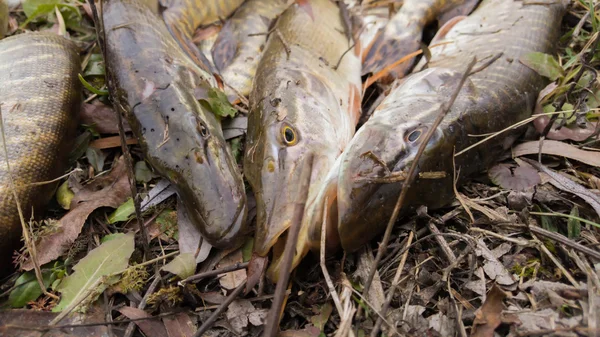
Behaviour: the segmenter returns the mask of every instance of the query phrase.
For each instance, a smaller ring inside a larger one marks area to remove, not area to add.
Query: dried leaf
[[[124,157],[121,157],[113,168],[109,175],[96,178],[95,181],[85,186],[85,188],[76,192],[71,204],[71,210],[59,220],[56,232],[43,237],[37,245],[37,254],[38,262],[41,266],[57,258],[71,247],[70,246],[77,238],[86,219],[96,209],[102,207],[111,207],[115,208],[124,202],[131,192],[126,172],[126,168]],[[34,264],[29,260],[21,267],[26,270],[31,270]]]
[[[178,276],[182,279],[186,278],[193,275],[196,269],[196,264],[195,259],[193,253],[182,253],[177,256],[170,262],[166,265],[160,269],[169,272]]]
[[[539,163],[536,161],[530,160],[526,158],[521,158],[528,163],[533,166],[540,171],[545,173],[553,179],[549,181],[551,184],[560,190],[575,194],[576,195],[586,201],[595,210],[598,215],[600,215],[600,197],[596,194],[577,183],[561,175]]]
[[[113,239],[102,244],[91,251],[73,267],[74,273],[68,276],[62,281],[57,290],[61,293],[61,299],[59,303],[53,310],[53,312],[59,312],[63,310],[73,303],[77,302],[84,298],[89,291],[94,291],[93,295],[87,297],[85,302],[89,303],[94,300],[94,296],[101,294],[108,285],[115,283],[119,279],[104,280],[99,286],[96,282],[113,273],[118,272],[126,268],[130,257],[134,249],[134,236],[132,232],[128,234],[121,234]],[[83,303],[77,306],[82,306]]]
[[[521,167],[509,164],[498,164],[490,169],[488,172],[489,177],[493,183],[505,189],[520,191],[525,191],[538,184],[541,182],[540,176],[536,170],[526,167]]]
[[[245,289],[245,293],[248,294],[253,287],[260,281],[261,277],[265,271],[268,263],[268,258],[259,256],[258,254],[254,253],[251,258],[249,264],[247,268],[248,280]]]
[[[247,279],[246,269],[241,269],[234,271],[219,275],[219,282],[222,287],[229,290],[237,288],[239,285]],[[228,255],[222,259],[219,263],[217,267],[219,269],[238,263],[243,263],[242,255],[240,250],[236,250],[236,251]]]
[[[494,284],[481,308],[478,309],[475,314],[475,318],[473,322],[473,329],[471,335],[473,337],[494,337],[494,332],[501,322],[501,315],[503,308],[503,301],[506,296],[504,292],[495,284]]]
[[[114,136],[112,137],[100,138],[93,141],[88,146],[93,147],[99,149],[104,149],[121,147],[121,141],[120,136]],[[128,138],[127,137],[126,142],[127,145],[131,145],[138,144],[138,142],[137,138]]]
[[[168,337],[192,337],[197,329],[188,314],[184,313],[179,313],[175,315],[170,317],[163,317],[163,321]]]
[[[317,328],[311,325],[307,325],[304,329],[300,330],[290,330],[282,331],[277,334],[278,337],[317,337],[321,336],[321,331]]]
[[[91,146],[89,146],[86,150],[86,156],[90,164],[94,168],[96,172],[101,172],[103,169],[105,160],[105,156],[103,152],[101,150]]]
[[[202,236],[198,229],[190,220],[187,214],[187,212],[182,202],[178,198],[177,219],[178,219],[177,223],[179,235],[179,241],[178,239],[179,248],[181,253],[190,253],[197,258],[195,260],[197,264],[203,262],[208,256],[212,248],[212,247]]]
[[[227,140],[241,136],[245,134],[247,130],[248,117],[243,115],[239,115],[234,118],[224,120],[222,124],[223,134],[225,140]]]
[[[543,76],[548,78],[553,81],[563,76],[564,72],[562,68],[554,56],[548,54],[537,52],[531,52],[521,57],[520,60],[521,63],[535,71],[539,74]]]
[[[367,247],[365,247],[359,251],[359,259],[356,272],[355,270],[354,276],[360,280],[364,284],[367,280],[372,266],[374,262],[374,258],[371,249]],[[380,277],[379,271],[376,271],[372,281],[371,286],[367,294],[367,298],[375,311],[379,312],[381,309],[385,300],[385,297]]]
[[[241,334],[247,327],[249,322],[256,327],[264,324],[264,320],[266,317],[266,310],[258,309],[255,308],[250,301],[243,299],[239,300],[235,300],[230,304],[226,313],[227,320],[236,333]]]
[[[163,337],[167,336],[167,332],[162,322],[158,319],[148,319],[144,320],[136,320],[135,323],[146,336],[151,337]],[[132,307],[122,307],[117,310],[123,315],[130,319],[146,318],[151,317],[151,315],[140,309]]]
[[[311,317],[310,320],[313,325],[322,331],[324,330],[325,325],[329,319],[330,316],[333,310],[333,308],[330,303],[326,303],[318,310],[318,314]]]
[[[582,150],[564,142],[549,140],[544,140],[541,153],[552,155],[565,157],[593,166],[600,167],[600,152]],[[539,150],[539,141],[531,141],[529,142],[522,143],[513,148],[513,157],[518,157],[530,154],[538,154]]]
[[[504,266],[493,254],[486,246],[484,240],[480,238],[477,242],[476,254],[485,258],[484,266],[483,267],[484,271],[488,276],[491,279],[502,285],[511,285],[516,282],[512,275]]]

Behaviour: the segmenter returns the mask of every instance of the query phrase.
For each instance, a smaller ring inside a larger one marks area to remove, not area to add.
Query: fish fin
[[[295,0],[295,3],[308,14],[313,21],[315,20],[314,14],[313,11],[311,3],[310,5],[310,0]]]
[[[462,0],[460,1],[449,1],[448,6],[442,9],[437,17],[438,22],[438,26],[442,27],[448,22],[454,18],[460,16],[467,16],[476,8],[480,1],[478,0]]]
[[[234,30],[234,27],[229,20],[222,28],[212,49],[212,55],[214,64],[217,70],[221,72],[231,64],[238,50],[238,46],[240,45],[239,36]]]
[[[444,24],[442,27],[440,27],[438,31],[432,40],[431,39],[430,46],[431,46],[443,40],[450,30],[458,23],[468,17],[466,16],[455,16]]]
[[[177,17],[173,17],[174,13],[170,13],[169,10],[163,11],[163,18],[169,31],[174,39],[176,40],[182,49],[195,64],[205,71],[211,74],[215,74],[215,71],[206,57],[198,49],[193,43],[190,35],[188,38],[181,28],[181,24]]]
[[[352,119],[355,125],[360,118],[361,114],[361,105],[362,99],[361,90],[355,85],[350,85],[349,100],[348,108]]]

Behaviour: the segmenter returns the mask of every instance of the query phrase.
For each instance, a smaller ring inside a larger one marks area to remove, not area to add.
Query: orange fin
[[[444,24],[438,31],[432,40],[431,39],[430,45],[436,44],[437,43],[441,40],[445,38],[445,37],[452,28],[458,23],[468,17],[466,16],[455,16]]]

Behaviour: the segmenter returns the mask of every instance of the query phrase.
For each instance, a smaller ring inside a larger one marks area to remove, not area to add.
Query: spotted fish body
[[[0,242],[0,264],[2,272],[7,271],[12,255],[12,250],[21,245],[21,226],[16,204],[10,185],[11,175],[16,189],[20,205],[26,221],[30,220],[32,208],[35,216],[41,215],[52,196],[57,184],[29,185],[35,183],[52,180],[64,173],[71,142],[76,128],[76,114],[81,107],[81,86],[77,76],[80,71],[80,60],[78,50],[74,44],[65,38],[49,33],[25,33],[0,40],[0,106],[7,151],[0,147]],[[10,174],[6,165],[6,154],[7,153],[10,166]]]
[[[469,12],[479,2],[475,0],[406,0],[400,9],[391,19],[377,34],[366,49],[363,62],[363,74],[376,73],[390,67],[388,75],[384,77],[384,81],[391,83],[394,79],[399,78],[407,74],[414,64],[415,57],[392,67],[393,63],[405,56],[420,49],[423,32],[426,25],[432,22],[443,13],[456,13],[451,10],[461,6],[463,11]]]
[[[246,230],[246,201],[244,185],[228,144],[224,140],[220,124],[212,111],[198,101],[194,93],[205,93],[216,84],[212,75],[197,67],[179,47],[157,15],[140,0],[108,0],[103,3],[102,21],[105,34],[101,42],[104,46],[105,59],[109,73],[109,85],[118,111],[124,114],[138,139],[147,160],[159,173],[169,179],[176,188],[191,219],[209,243],[219,247],[228,247],[237,243]]]
[[[291,0],[247,0],[225,24],[221,30],[212,51],[212,56],[217,70],[225,84],[225,91],[229,97],[246,96],[250,93],[254,76],[267,39],[267,34],[272,23],[290,4]]]
[[[268,41],[257,71],[250,97],[250,111],[244,166],[245,174],[256,195],[257,203],[257,224],[254,248],[259,255],[266,255],[284,232],[294,223],[305,223],[312,211],[317,191],[330,167],[352,137],[360,111],[360,59],[347,36],[339,8],[329,0],[299,1],[291,6],[280,16]],[[267,274],[273,280],[278,279],[279,261],[274,261]],[[301,169],[312,161],[310,179],[302,181]],[[306,206],[303,214],[298,214],[297,207],[302,204]],[[308,192],[301,190],[308,185]]]
[[[378,107],[371,118],[362,126],[337,162],[338,171],[333,173],[323,195],[335,201],[328,206],[328,213],[337,215],[328,221],[328,236],[330,247],[338,245],[353,252],[384,229],[400,193],[402,182],[384,183],[375,181],[389,175],[384,166],[393,174],[408,171],[423,138],[457,86],[470,60],[476,56],[478,71],[470,75],[445,119],[435,132],[419,162],[418,172],[445,172],[445,178],[435,179],[418,178],[409,188],[402,213],[424,204],[431,209],[447,205],[453,199],[453,153],[466,148],[481,139],[472,135],[493,133],[506,128],[530,116],[538,93],[548,82],[518,60],[530,52],[554,53],[560,32],[560,21],[566,7],[561,3],[545,4],[508,0],[485,0],[472,15],[456,24],[446,35],[436,37],[432,43],[447,42],[444,46],[431,50],[432,56],[427,68],[395,83],[391,92]],[[477,172],[484,170],[510,146],[521,130],[512,130],[454,158],[460,182]],[[308,236],[311,246],[318,248],[322,222],[314,222]]]

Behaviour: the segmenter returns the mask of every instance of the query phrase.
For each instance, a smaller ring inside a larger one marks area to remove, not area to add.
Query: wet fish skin
[[[6,163],[4,147],[0,147],[0,242],[0,265],[5,266],[0,273],[8,271],[13,250],[22,245],[21,238],[22,231],[17,208],[10,185],[11,175],[16,188],[20,204],[27,222],[30,218],[33,207],[35,217],[43,214],[47,203],[51,200],[57,184],[48,184],[33,186],[28,184],[52,180],[63,174],[67,163],[67,157],[77,124],[76,116],[81,106],[81,85],[77,75],[81,70],[78,48],[68,39],[49,33],[25,33],[0,40],[0,105],[10,167],[10,175]]]
[[[363,61],[363,74],[376,73],[391,65],[406,55],[419,50],[425,26],[432,22],[444,13],[457,15],[461,12],[470,12],[478,2],[478,0],[406,0],[400,9],[378,33],[366,48]],[[387,76],[382,79],[383,82],[388,83],[407,74],[415,63],[415,57],[392,68]],[[462,11],[451,11],[460,7]],[[449,19],[448,14],[445,19]]]
[[[553,53],[559,37],[560,22],[566,6],[558,2],[552,5],[526,4],[520,1],[486,0],[471,16],[459,22],[443,37],[438,36],[433,43],[447,41],[446,45],[432,50],[432,57],[426,69],[395,83],[395,87],[358,132],[336,164],[341,167],[330,184],[324,188],[331,199],[336,199],[334,204],[330,205],[329,212],[337,215],[337,221],[329,222],[328,233],[339,236],[331,241],[338,241],[342,248],[349,251],[356,250],[384,229],[398,197],[402,183],[373,183],[366,180],[386,176],[385,169],[365,154],[370,153],[381,161],[393,172],[407,171],[425,134],[456,87],[470,59],[475,56],[479,61],[475,69],[499,55],[493,63],[477,73],[470,75],[448,114],[436,131],[419,162],[419,172],[445,172],[447,177],[440,179],[417,179],[410,187],[402,213],[421,205],[427,205],[430,209],[447,205],[453,198],[453,153],[462,150],[480,139],[468,135],[493,133],[531,116],[537,94],[548,81],[519,62],[519,58],[532,51]],[[513,130],[455,158],[456,171],[460,173],[459,184],[471,175],[485,169],[506,150],[522,130]],[[321,223],[315,223],[308,236],[314,248],[320,237]]]
[[[225,92],[230,97],[235,97],[239,95],[248,96],[252,87],[252,81],[255,76],[260,58],[267,40],[267,33],[274,20],[291,4],[293,0],[247,0],[223,26],[212,50],[212,56],[216,68],[225,83]]]
[[[106,62],[110,77],[109,84],[118,111],[126,117],[140,143],[146,159],[157,171],[175,185],[192,221],[212,246],[229,247],[237,243],[246,230],[246,196],[242,179],[228,145],[224,140],[220,124],[215,115],[198,101],[194,95],[195,90],[203,91],[216,86],[215,79],[208,73],[196,66],[178,46],[158,17],[146,4],[139,0],[108,0],[103,3],[102,21],[105,33],[104,47]]]
[[[352,137],[360,111],[360,57],[352,50],[341,57],[352,45],[345,35],[339,8],[329,0],[313,0],[293,4],[280,16],[268,41],[257,71],[250,97],[251,111],[249,115],[247,141],[244,162],[245,174],[255,194],[257,201],[257,224],[254,248],[259,255],[266,255],[277,240],[294,222],[306,222],[311,214],[318,188],[330,167]],[[301,188],[307,184],[299,179],[299,172],[304,162],[313,157],[308,195],[300,201]],[[278,278],[279,261],[274,261],[267,274],[272,281]],[[306,203],[304,214],[294,214],[299,203]],[[300,253],[294,264],[299,262]],[[300,245],[297,250],[305,250]]]
[[[1,39],[6,35],[8,31],[9,17],[9,10],[8,5],[5,0],[0,0],[0,39]]]

